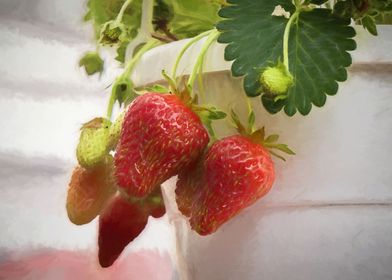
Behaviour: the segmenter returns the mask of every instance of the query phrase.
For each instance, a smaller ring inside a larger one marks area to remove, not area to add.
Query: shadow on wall
[[[172,264],[168,255],[162,255],[157,251],[146,250],[135,252],[121,258],[112,266],[104,269],[100,267],[97,261],[95,252],[83,251],[64,251],[45,249],[31,252],[5,253],[0,259],[0,279],[14,280],[33,279],[47,280],[60,279],[70,279],[75,280],[98,279],[102,280],[111,279],[132,279],[155,280],[168,280],[172,279]]]

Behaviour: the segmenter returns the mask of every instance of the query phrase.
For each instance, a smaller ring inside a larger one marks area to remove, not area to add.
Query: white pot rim
[[[138,63],[132,75],[132,79],[136,86],[141,86],[163,80],[161,72],[165,70],[170,76],[173,65],[179,53],[184,46],[190,39],[184,39],[160,46],[153,49],[145,54]],[[372,36],[360,26],[355,27],[357,34],[355,38],[357,42],[357,49],[351,53],[353,58],[353,65],[374,64],[392,64],[392,52],[384,51],[392,49],[392,26],[382,25],[378,27],[379,36]],[[224,71],[229,71],[233,62],[224,60],[224,52],[225,44],[214,43],[207,52],[204,67],[204,73]],[[189,75],[192,71],[192,69],[200,50],[206,38],[203,38],[189,48],[180,62],[177,73],[180,75]]]

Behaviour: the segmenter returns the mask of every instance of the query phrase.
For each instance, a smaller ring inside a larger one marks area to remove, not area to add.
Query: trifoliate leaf
[[[298,111],[305,116],[310,112],[312,105],[323,106],[326,101],[326,95],[336,94],[338,87],[337,81],[344,81],[347,77],[346,68],[352,63],[351,56],[347,51],[356,49],[355,41],[351,39],[355,34],[354,29],[349,26],[350,20],[334,16],[329,9],[316,9],[306,12],[301,12],[291,29],[289,40],[289,70],[294,79],[294,84],[289,88],[286,99],[279,99],[275,100],[275,96],[264,94],[262,99],[264,107],[271,113],[279,112],[283,107],[287,115],[292,116]],[[221,9],[220,16],[226,19],[217,24],[217,28],[223,32],[217,40],[222,43],[228,43],[225,49],[225,60],[234,60],[231,71],[234,76],[244,76],[244,89],[248,96],[256,96],[262,93],[259,77],[263,70],[272,63],[276,63],[283,57],[283,35],[288,19],[271,15],[277,5],[281,6],[293,16],[295,9],[290,0],[229,0],[230,6]]]
[[[170,9],[173,16],[168,25],[170,32],[181,39],[195,36],[205,31],[212,29],[219,20],[218,11],[222,5],[218,1],[204,0],[194,0],[190,1],[180,0],[164,0]]]
[[[101,73],[103,72],[103,68],[104,62],[101,58],[97,52],[88,52],[86,53],[85,53],[81,59],[80,58],[79,65],[80,67],[84,67],[85,70],[88,75],[92,75],[96,73]]]

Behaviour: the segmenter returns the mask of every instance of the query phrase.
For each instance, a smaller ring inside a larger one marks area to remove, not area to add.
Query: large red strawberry
[[[118,185],[126,191],[129,195],[142,197],[150,193],[154,188],[173,176],[196,160],[205,148],[209,141],[209,136],[200,119],[177,95],[169,94],[147,93],[135,99],[128,109],[124,118],[120,139],[115,156],[116,176]]]
[[[165,209],[160,188],[159,186],[147,197],[142,199],[128,198],[124,198],[124,195],[116,195],[111,201],[100,216],[99,223],[99,234],[98,239],[99,253],[99,262],[102,267],[106,267],[111,266],[121,253],[125,247],[139,235],[143,230],[147,223],[149,215],[150,215],[156,218],[163,216],[165,213]]]
[[[263,196],[271,189],[275,178],[274,165],[269,153],[277,155],[266,148],[276,148],[290,154],[294,154],[286,145],[273,143],[278,140],[278,135],[272,135],[264,139],[264,128],[248,134],[241,125],[241,135],[230,136],[216,142],[208,149],[195,167],[186,169],[179,173],[176,191],[176,198],[179,209],[184,215],[190,217],[190,223],[192,228],[201,235],[206,235],[215,232],[219,227],[241,211],[252,204],[258,199]]]

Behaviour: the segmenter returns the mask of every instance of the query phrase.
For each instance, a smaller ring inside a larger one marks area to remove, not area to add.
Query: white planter
[[[186,269],[189,279],[203,280],[242,279],[392,279],[392,273],[392,139],[392,52],[392,27],[380,27],[380,36],[375,38],[358,28],[358,50],[353,53],[354,63],[349,72],[349,81],[340,84],[339,93],[333,97],[328,97],[326,105],[322,108],[313,108],[308,117],[297,115],[291,118],[282,113],[270,115],[263,109],[259,97],[252,100],[257,116],[256,124],[267,127],[267,132],[280,134],[282,140],[295,150],[297,155],[284,162],[276,160],[277,179],[272,191],[264,198],[229,222],[213,235],[202,238],[187,228],[180,236],[185,256],[182,268]],[[206,74],[204,80],[208,100],[226,111],[234,105],[244,117],[246,108],[240,79],[233,79],[230,74],[230,63],[223,60],[223,45],[216,44],[208,51],[205,68]],[[184,40],[157,48],[146,54],[136,68],[133,78],[138,86],[161,80],[161,70],[165,68],[169,73]],[[184,57],[178,73],[189,74],[202,42],[198,42]],[[215,124],[220,137],[234,132],[225,120]],[[175,178],[164,184],[169,196],[174,187]],[[173,220],[178,218],[176,210],[171,209],[169,214]]]

